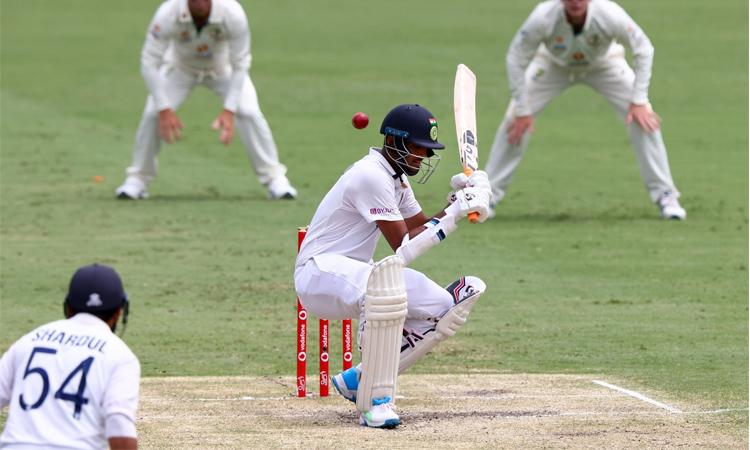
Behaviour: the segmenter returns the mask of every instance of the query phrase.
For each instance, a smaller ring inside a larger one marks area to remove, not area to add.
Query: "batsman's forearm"
[[[452,232],[457,228],[457,217],[451,214],[446,214],[441,218],[433,218],[429,222],[425,223],[424,228],[418,235],[412,237],[408,234],[405,235],[401,245],[396,251],[396,254],[402,257],[407,265],[423,254],[428,250],[442,241]]]

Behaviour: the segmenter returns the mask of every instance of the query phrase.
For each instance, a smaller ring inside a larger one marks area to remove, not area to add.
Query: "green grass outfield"
[[[456,63],[464,62],[477,72],[480,157],[485,158],[509,96],[503,60],[508,43],[535,1],[244,1],[253,31],[253,79],[290,176],[301,192],[297,202],[269,202],[256,180],[238,140],[225,149],[208,127],[222,104],[206,90],[196,91],[179,112],[185,124],[183,141],[162,151],[160,173],[147,202],[114,201],[113,192],[122,180],[146,93],[139,71],[139,49],[157,1],[2,0],[0,187],[1,263],[0,351],[36,325],[58,318],[67,283],[75,267],[95,261],[112,264],[122,273],[132,304],[131,323],[124,337],[141,359],[144,375],[291,375],[294,370],[293,272],[297,226],[307,224],[322,196],[349,164],[380,142],[379,118],[400,102],[420,102],[436,113],[448,149],[434,179],[414,188],[428,214],[442,208],[450,176],[460,170],[453,145],[452,86]],[[748,5],[740,0],[718,2],[623,0],[622,4],[652,38],[657,50],[650,98],[662,117],[672,170],[690,217],[683,223],[661,221],[646,194],[624,129],[604,100],[581,86],[555,100],[538,122],[534,139],[497,218],[480,226],[462,224],[458,232],[413,265],[444,285],[460,274],[475,274],[488,281],[488,291],[459,335],[413,369],[417,372],[602,373],[716,408],[747,407],[748,353]],[[373,123],[362,132],[350,127],[353,112],[369,112]]]

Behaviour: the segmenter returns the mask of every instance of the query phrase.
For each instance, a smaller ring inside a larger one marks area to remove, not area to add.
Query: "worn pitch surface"
[[[395,430],[369,429],[359,426],[354,406],[332,391],[329,398],[313,396],[304,399],[293,397],[294,379],[289,377],[189,377],[147,378],[143,380],[138,426],[142,448],[277,448],[281,447],[376,448],[606,448],[748,448],[747,434],[739,434],[731,425],[747,415],[747,410],[721,411],[673,401],[650,392],[645,394],[682,412],[677,413],[592,383],[602,377],[569,375],[519,375],[473,374],[469,375],[407,375],[400,377],[397,405],[403,424]]]

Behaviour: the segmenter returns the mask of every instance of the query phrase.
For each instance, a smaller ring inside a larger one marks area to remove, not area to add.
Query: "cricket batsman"
[[[418,104],[404,104],[394,108],[384,118],[380,131],[385,137],[381,148],[370,148],[369,153],[345,171],[321,202],[311,222],[297,258],[295,268],[295,288],[304,307],[315,316],[332,320],[360,318],[358,342],[362,355],[362,363],[335,376],[332,382],[340,394],[358,405],[361,426],[391,428],[401,424],[394,405],[397,376],[448,336],[453,336],[465,321],[470,309],[485,289],[485,283],[477,277],[464,276],[444,289],[423,274],[406,266],[443,240],[456,229],[459,220],[472,212],[478,213],[480,223],[487,219],[491,192],[486,174],[477,170],[470,177],[460,174],[453,177],[448,207],[429,218],[424,214],[410,185],[409,177],[418,177],[417,182],[425,183],[434,171],[440,158],[435,152],[445,147],[438,140],[438,122],[428,110]],[[373,256],[381,233],[395,253],[374,264]]]
[[[618,4],[608,0],[548,0],[538,4],[513,38],[507,53],[506,63],[512,99],[497,132],[486,167],[493,190],[492,207],[504,198],[509,185],[527,147],[535,119],[552,100],[570,87],[581,84],[589,87],[605,97],[625,122],[639,167],[641,177],[652,202],[656,204],[662,217],[666,219],[684,220],[687,214],[678,201],[680,194],[673,181],[660,127],[660,117],[652,110],[648,95],[654,52],[654,47],[644,32]],[[632,51],[633,68],[627,64],[624,45]]]

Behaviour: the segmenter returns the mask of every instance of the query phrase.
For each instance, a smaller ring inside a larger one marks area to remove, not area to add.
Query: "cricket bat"
[[[478,167],[478,157],[475,102],[476,92],[476,76],[465,64],[459,64],[456,71],[454,87],[454,113],[456,128],[459,157],[465,174],[469,177]],[[478,220],[478,213],[469,213],[469,221],[475,224]]]

